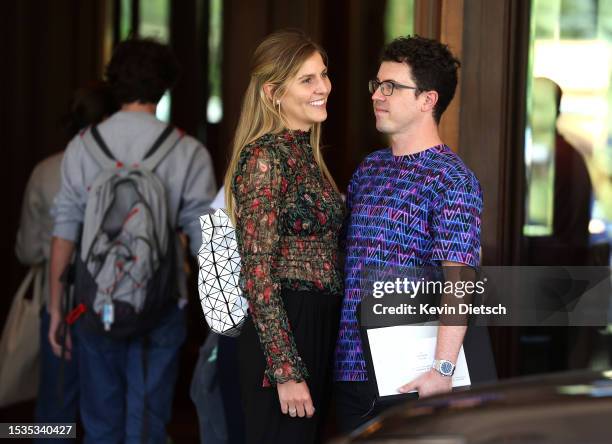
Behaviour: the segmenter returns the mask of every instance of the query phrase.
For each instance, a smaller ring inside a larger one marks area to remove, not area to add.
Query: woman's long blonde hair
[[[327,66],[327,57],[325,51],[299,30],[284,30],[272,34],[265,38],[256,49],[252,59],[250,81],[244,96],[240,116],[234,137],[231,159],[224,180],[227,211],[234,224],[236,223],[235,201],[232,190],[233,178],[241,153],[245,146],[268,133],[279,133],[287,126],[280,107],[275,107],[275,103],[283,97],[288,81],[295,77],[303,63],[315,52],[320,53]],[[337,187],[326,166],[321,153],[320,146],[321,124],[316,122],[311,128],[310,139],[315,159],[324,175],[337,191]],[[274,85],[270,99],[264,91],[264,85],[269,83]]]

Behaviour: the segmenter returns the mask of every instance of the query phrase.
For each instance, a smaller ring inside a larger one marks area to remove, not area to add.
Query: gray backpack
[[[183,135],[179,131],[168,125],[138,165],[125,165],[115,159],[95,126],[82,133],[83,142],[87,150],[102,168],[89,189],[79,253],[75,261],[75,293],[77,300],[85,306],[84,322],[92,329],[119,338],[145,333],[156,325],[171,303],[176,301],[176,256],[174,231],[170,227],[165,186],[153,171],[177,144]]]

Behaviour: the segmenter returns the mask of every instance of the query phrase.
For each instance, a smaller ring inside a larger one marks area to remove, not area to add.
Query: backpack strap
[[[88,130],[83,133],[82,138],[84,144],[87,150],[94,158],[99,165],[103,168],[113,168],[116,166],[117,162],[99,132],[96,125],[92,125]]]
[[[169,124],[160,135],[153,145],[145,155],[143,160],[141,163],[145,168],[153,172],[157,166],[178,143],[182,138],[183,134],[178,130]]]
[[[168,125],[160,135],[145,155],[143,161],[141,162],[143,166],[153,172],[157,166],[178,143],[182,139],[183,134],[172,126]],[[94,125],[82,135],[83,142],[87,150],[94,158],[99,165],[104,168],[114,168],[118,166],[118,162],[114,157],[95,125]]]

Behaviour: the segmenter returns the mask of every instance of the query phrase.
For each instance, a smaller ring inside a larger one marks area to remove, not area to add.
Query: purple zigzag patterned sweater
[[[367,381],[367,374],[356,317],[356,308],[361,299],[360,291],[364,270],[370,267],[384,266],[405,267],[438,266],[443,261],[451,261],[476,266],[480,263],[480,217],[482,209],[482,195],[479,181],[454,152],[444,144],[411,155],[394,156],[390,149],[379,150],[369,155],[355,171],[348,188],[347,205],[350,212],[346,232],[345,295],[342,308],[340,328],[335,357],[335,379],[339,381]]]

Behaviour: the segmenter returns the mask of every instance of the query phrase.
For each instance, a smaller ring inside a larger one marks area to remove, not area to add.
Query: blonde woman
[[[282,31],[269,36],[258,46],[253,57],[250,82],[244,97],[241,114],[235,135],[232,158],[225,181],[229,214],[234,218],[242,262],[241,286],[249,302],[250,316],[240,336],[238,348],[247,440],[252,443],[316,443],[330,385],[333,350],[338,327],[340,302],[342,298],[342,279],[337,258],[338,237],[344,214],[343,202],[321,156],[320,143],[321,124],[327,117],[326,104],[331,88],[324,51],[300,31]]]

